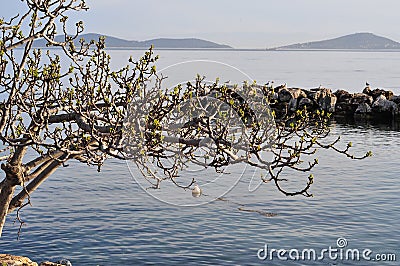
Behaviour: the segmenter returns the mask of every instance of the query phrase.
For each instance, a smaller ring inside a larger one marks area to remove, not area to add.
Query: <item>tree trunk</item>
[[[8,164],[2,164],[1,167],[5,172],[6,176],[2,184],[2,188],[0,192],[0,236],[1,238],[3,228],[5,223],[8,210],[9,206],[14,194],[17,185],[22,185],[22,180],[21,167],[15,166]]]
[[[50,163],[46,162],[47,167],[41,170],[40,174],[37,175],[21,192],[12,199],[8,209],[9,214],[10,213],[16,209],[22,206],[25,199],[32,193],[51,175],[55,172],[58,167],[62,165],[62,161],[66,159],[68,155],[64,154],[57,159],[58,160],[54,159]]]
[[[13,196],[16,186],[11,184],[10,184],[7,179],[4,184],[3,188],[0,193],[0,238],[2,235],[2,231],[5,223],[9,205],[13,197]]]

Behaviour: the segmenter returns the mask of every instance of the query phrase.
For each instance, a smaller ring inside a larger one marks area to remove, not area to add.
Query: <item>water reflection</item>
[[[366,128],[364,129],[372,128],[384,131],[400,131],[400,119],[396,119],[389,117],[378,117],[372,118],[352,117],[348,116],[346,117],[335,117],[334,119],[336,123],[343,125],[350,128]]]

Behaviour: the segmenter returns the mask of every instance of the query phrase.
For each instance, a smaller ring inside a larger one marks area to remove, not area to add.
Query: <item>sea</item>
[[[195,178],[203,191],[203,196],[193,197],[190,190],[178,189],[165,181],[159,190],[151,190],[132,163],[111,159],[107,160],[101,172],[94,167],[71,161],[68,166],[58,169],[31,197],[32,206],[28,206],[19,213],[24,223],[20,232],[15,212],[9,215],[0,243],[0,252],[26,256],[36,261],[67,259],[74,265],[400,265],[400,184],[399,180],[400,146],[400,133],[398,125],[392,121],[361,122],[351,121],[332,121],[330,139],[341,136],[340,147],[345,148],[348,142],[353,142],[352,153],[362,155],[371,150],[374,156],[363,160],[352,160],[331,150],[319,150],[315,156],[320,162],[313,170],[314,182],[310,190],[314,197],[288,197],[278,191],[273,183],[260,184],[260,172],[249,167],[231,165],[224,174],[202,169],[192,169],[181,174],[179,179],[182,184]],[[164,84],[168,88],[194,79],[199,75],[209,81],[219,79],[221,83],[239,84],[244,81],[255,81],[260,84],[272,83],[308,89],[322,86],[334,90],[343,89],[353,92],[361,92],[367,82],[374,88],[391,89],[395,94],[400,95],[400,51],[315,51],[205,50],[154,50],[159,56],[156,69],[165,77]],[[144,50],[109,50],[114,68],[128,64],[129,55],[136,59],[143,55]],[[306,174],[290,172],[287,177],[302,186],[306,179]]]

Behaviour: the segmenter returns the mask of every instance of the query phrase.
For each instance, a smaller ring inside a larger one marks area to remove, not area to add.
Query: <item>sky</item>
[[[71,19],[85,21],[85,33],[98,33],[131,40],[143,40],[163,37],[168,38],[200,38],[232,46],[236,48],[267,48],[296,43],[327,39],[358,32],[371,32],[400,42],[400,33],[398,29],[400,13],[400,0],[248,0],[244,1],[228,0],[204,0],[200,1],[186,0],[87,0],[90,11],[70,14]],[[24,10],[20,0],[0,0],[0,17],[6,18]]]

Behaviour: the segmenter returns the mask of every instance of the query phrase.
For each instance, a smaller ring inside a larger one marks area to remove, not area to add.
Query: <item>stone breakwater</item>
[[[286,112],[290,113],[299,109],[307,108],[309,110],[322,110],[331,113],[335,116],[359,116],[367,118],[377,118],[382,117],[400,119],[400,96],[394,95],[392,91],[380,89],[371,89],[368,84],[361,93],[353,93],[343,90],[337,90],[333,93],[331,89],[321,87],[312,89],[292,88],[288,88],[286,84],[277,87],[272,90],[272,94],[270,106],[276,113],[278,117]]]

